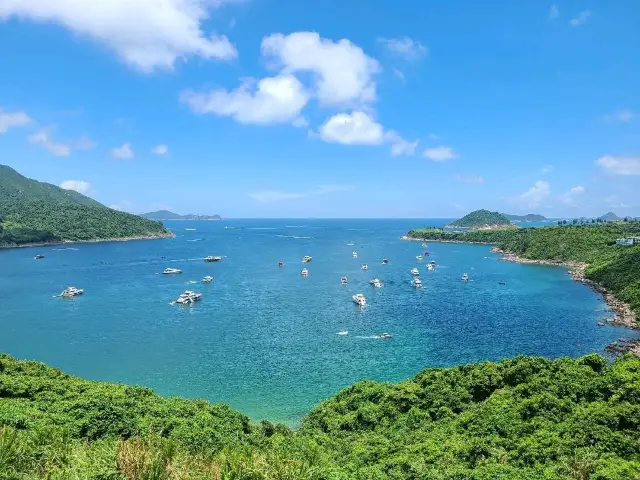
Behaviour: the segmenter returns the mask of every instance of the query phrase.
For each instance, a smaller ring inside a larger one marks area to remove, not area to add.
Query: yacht
[[[416,278],[412,280],[412,285],[417,288],[422,288],[423,286],[423,285],[420,279],[416,277]]]
[[[421,247],[424,248],[428,248],[428,245],[426,243],[422,243]]]
[[[310,256],[305,256],[302,258],[302,262],[305,263],[309,263],[312,259],[312,257]]]
[[[424,254],[425,257],[429,256],[431,254],[427,251],[425,251]]]
[[[45,257],[45,256],[41,254],[38,254],[34,256],[34,259],[38,260],[40,259],[44,259]]]
[[[353,302],[362,307],[367,305],[367,302],[365,296],[361,293],[359,293],[352,296]]]
[[[416,258],[419,262],[420,261],[423,259],[422,255],[417,255]]]
[[[60,296],[68,298],[78,296],[83,294],[85,290],[76,288],[77,287],[70,286],[61,293]]]
[[[389,260],[385,258],[385,259],[382,260],[382,264],[387,265],[389,262]]]
[[[342,284],[346,284],[348,283],[348,279],[347,276],[342,276],[340,280],[341,285]]]
[[[284,262],[280,261],[279,263],[278,261],[278,267],[282,267],[284,266]]]
[[[429,271],[433,271],[434,269],[434,268],[433,264],[428,264],[427,266],[427,270]]]
[[[392,339],[392,335],[388,333],[382,333],[379,338],[382,339]]]
[[[352,252],[353,258],[358,258],[358,254],[357,251],[354,251]]]
[[[367,264],[363,264],[361,268],[361,269],[365,271],[368,270],[368,266]]]
[[[204,258],[204,261],[209,263],[214,262],[219,262],[223,259],[222,258],[221,256],[208,256]]]
[[[189,290],[186,290],[176,299],[175,303],[182,304],[192,304],[201,299],[203,293],[197,293]]]
[[[182,270],[175,268],[166,268],[163,272],[164,275],[175,274],[181,274],[182,272]]]
[[[303,270],[302,268],[301,275],[305,277],[309,275],[309,273],[307,269],[305,267]]]
[[[419,271],[416,267],[412,268],[410,272],[411,272],[411,274],[415,276],[419,276]]]
[[[466,282],[467,280],[468,282],[469,277],[467,273],[464,273],[462,276],[462,280]]]
[[[338,335],[343,336],[348,335],[348,331],[346,329],[345,331],[341,331],[336,333]]]
[[[383,283],[377,278],[373,278],[375,279],[370,280],[369,284],[376,288],[380,288],[383,287]]]
[[[213,281],[213,277],[211,276],[206,276],[202,278],[202,282],[205,283],[209,283]]]
[[[434,266],[436,265],[436,261],[434,260],[432,260],[428,263]]]

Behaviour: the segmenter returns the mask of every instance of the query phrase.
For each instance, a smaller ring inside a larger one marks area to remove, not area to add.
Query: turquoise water
[[[605,306],[598,294],[570,280],[565,269],[498,262],[487,246],[431,243],[428,248],[439,267],[432,273],[414,258],[423,251],[419,243],[398,240],[412,226],[444,224],[446,220],[230,220],[222,222],[166,222],[178,236],[173,239],[0,251],[0,350],[19,357],[40,360],[85,378],[150,386],[159,393],[227,402],[253,418],[266,418],[294,424],[309,408],[359,379],[395,381],[411,377],[423,368],[507,357],[519,354],[538,354],[554,357],[600,351],[612,340],[632,334],[626,329],[596,326]],[[203,301],[190,308],[169,305],[187,287],[204,293]],[[69,284],[86,289],[85,296],[74,299],[52,298]],[[417,292],[410,284],[410,268],[419,266],[425,289]],[[370,304],[362,310],[353,304],[350,296],[360,291],[366,294]],[[303,255],[313,255],[308,279],[300,276]],[[223,262],[208,265],[201,260],[205,255],[224,255]],[[188,285],[209,273],[216,278],[210,285]],[[158,275],[166,267],[182,268],[182,276]],[[376,276],[386,283],[383,289],[373,289],[367,281]],[[394,334],[392,341],[373,338],[384,331]],[[339,285],[340,275],[349,275],[349,285]],[[465,284],[459,278],[466,271],[472,280]],[[47,256],[39,262],[31,258],[38,252]],[[361,264],[368,263],[369,272],[362,272]],[[349,330],[348,336],[335,335],[342,330]],[[354,248],[359,254],[358,260],[351,258]],[[379,262],[384,257],[389,258],[389,266]]]

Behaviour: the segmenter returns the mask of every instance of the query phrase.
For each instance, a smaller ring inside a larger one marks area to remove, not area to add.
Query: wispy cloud
[[[28,137],[28,141],[32,144],[41,146],[43,148],[53,155],[59,157],[65,157],[69,156],[71,152],[71,148],[69,144],[61,143],[56,143],[52,138],[53,127],[49,127],[39,130]]]
[[[573,204],[577,196],[584,194],[586,190],[585,187],[579,185],[573,187],[563,194],[560,198],[563,203],[568,204]]]
[[[551,20],[555,20],[560,17],[559,16],[560,14],[558,6],[556,4],[552,4],[549,10],[549,17]]]
[[[587,10],[580,13],[576,16],[571,19],[569,23],[573,27],[577,27],[585,24],[591,16],[591,11]]]
[[[124,143],[122,146],[111,149],[111,153],[112,157],[119,159],[129,159],[134,157],[134,153],[131,147],[130,143]]]
[[[484,182],[484,178],[482,176],[470,175],[456,175],[455,178],[457,181],[465,183],[479,184]]]
[[[381,37],[377,40],[394,54],[406,60],[412,61],[417,60],[427,55],[428,51],[427,47],[420,42],[412,39],[406,36],[402,37],[394,38],[385,38]]]
[[[79,193],[86,195],[91,191],[92,187],[90,183],[82,180],[66,180],[60,184],[60,187],[67,190],[73,190]]]
[[[608,114],[603,117],[607,121],[627,122],[632,120],[635,115],[633,111],[627,109]]]
[[[256,192],[249,194],[250,197],[260,203],[269,203],[287,200],[299,199],[301,198],[327,194],[335,192],[352,190],[355,186],[347,185],[321,185],[309,192],[285,192],[277,190],[267,190]]]
[[[547,174],[553,171],[555,167],[552,165],[546,165],[541,168],[541,173],[543,174]]]
[[[437,146],[439,147],[428,148],[423,151],[423,156],[431,160],[439,162],[450,160],[460,157],[453,151],[452,147],[446,146]]]
[[[551,195],[551,190],[549,182],[539,180],[535,184],[525,192],[511,199],[515,203],[521,204],[530,207],[537,207]]]
[[[87,136],[82,136],[77,140],[73,142],[72,143],[72,148],[76,149],[77,150],[90,150],[96,147],[96,143]]]
[[[604,169],[608,173],[616,175],[631,176],[640,175],[640,157],[618,157],[607,155],[597,159],[595,163]]]
[[[151,151],[153,154],[161,156],[165,156],[168,154],[169,150],[167,145],[163,144],[158,144],[160,145],[155,146]]]
[[[23,127],[28,125],[33,121],[26,113],[21,111],[9,112],[5,112],[0,109],[0,134],[6,133],[9,128],[19,127]]]
[[[402,138],[396,131],[392,130],[385,133],[385,140],[391,144],[391,156],[411,156],[415,154],[415,151],[419,142],[418,140],[413,141],[409,141]]]

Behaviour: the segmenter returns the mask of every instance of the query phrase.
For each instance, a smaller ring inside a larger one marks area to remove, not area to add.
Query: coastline
[[[410,241],[422,242],[441,243],[448,243],[467,244],[490,245],[494,243],[488,242],[479,242],[465,241],[455,240],[433,239],[422,239],[407,237],[409,236],[405,235],[400,237],[401,240]]]
[[[162,233],[124,237],[119,237],[103,239],[80,240],[76,241],[66,240],[50,242],[42,242],[14,245],[0,245],[0,250],[5,249],[24,248],[41,247],[65,245],[99,243],[120,242],[124,242],[142,240],[151,240],[167,238],[175,238],[175,234],[168,230],[167,233]]]

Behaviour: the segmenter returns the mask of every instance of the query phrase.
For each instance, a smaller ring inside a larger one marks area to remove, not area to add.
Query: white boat
[[[309,275],[309,273],[307,269],[305,267],[303,270],[302,268],[301,275],[305,277]]]
[[[214,262],[219,262],[223,259],[222,258],[221,256],[208,256],[204,258],[204,261],[209,263]]]
[[[375,279],[370,280],[369,284],[376,288],[380,288],[383,287],[383,283],[377,278],[373,278]]]
[[[368,270],[368,266],[367,264],[363,264],[361,268],[361,269],[365,271]]]
[[[358,254],[357,251],[354,251],[352,252],[353,258],[358,258]]]
[[[348,277],[346,276],[342,276],[340,280],[340,283],[343,284],[347,284],[348,280]]]
[[[344,330],[346,331],[341,331],[336,333],[337,335],[342,336],[348,335],[348,331]]]
[[[192,304],[201,299],[203,293],[198,293],[190,290],[186,290],[176,299],[175,303],[180,304]]]
[[[359,293],[352,296],[353,302],[362,307],[367,305],[367,302],[365,296],[361,293]]]
[[[211,276],[206,276],[202,278],[202,282],[205,283],[209,283],[213,281],[213,277]]]
[[[312,259],[312,257],[310,256],[305,256],[302,258],[302,262],[305,263],[309,263]]]
[[[462,276],[462,280],[466,282],[467,280],[468,282],[469,277],[467,273],[464,273]]]
[[[81,295],[85,292],[83,291],[85,290],[76,288],[77,287],[70,286],[61,293],[60,296],[68,298],[73,297],[80,295]]]
[[[422,243],[421,247],[424,248],[428,248],[428,245],[426,243]]]
[[[419,271],[416,267],[412,268],[410,272],[411,272],[411,274],[415,276],[419,276]]]
[[[421,288],[424,286],[419,278],[416,278],[412,280],[412,282],[413,286],[417,288]]]
[[[346,244],[349,246],[354,246],[355,244],[356,243],[352,241]]]
[[[433,271],[434,269],[434,268],[433,264],[428,264],[427,266],[427,270],[429,271]]]
[[[166,268],[163,272],[163,274],[167,275],[172,274],[181,274],[182,272],[182,270],[175,268]]]
[[[420,255],[417,255],[416,258],[419,262],[420,261],[424,258]]]
[[[34,256],[34,259],[38,260],[40,259],[44,259],[45,257],[45,256],[41,254],[38,254]]]
[[[436,261],[434,260],[432,260],[428,263],[434,266],[436,265]]]
[[[392,335],[388,333],[383,333],[378,337],[381,339],[392,339]]]
[[[389,262],[389,260],[385,258],[385,259],[382,260],[382,264],[387,265]]]

